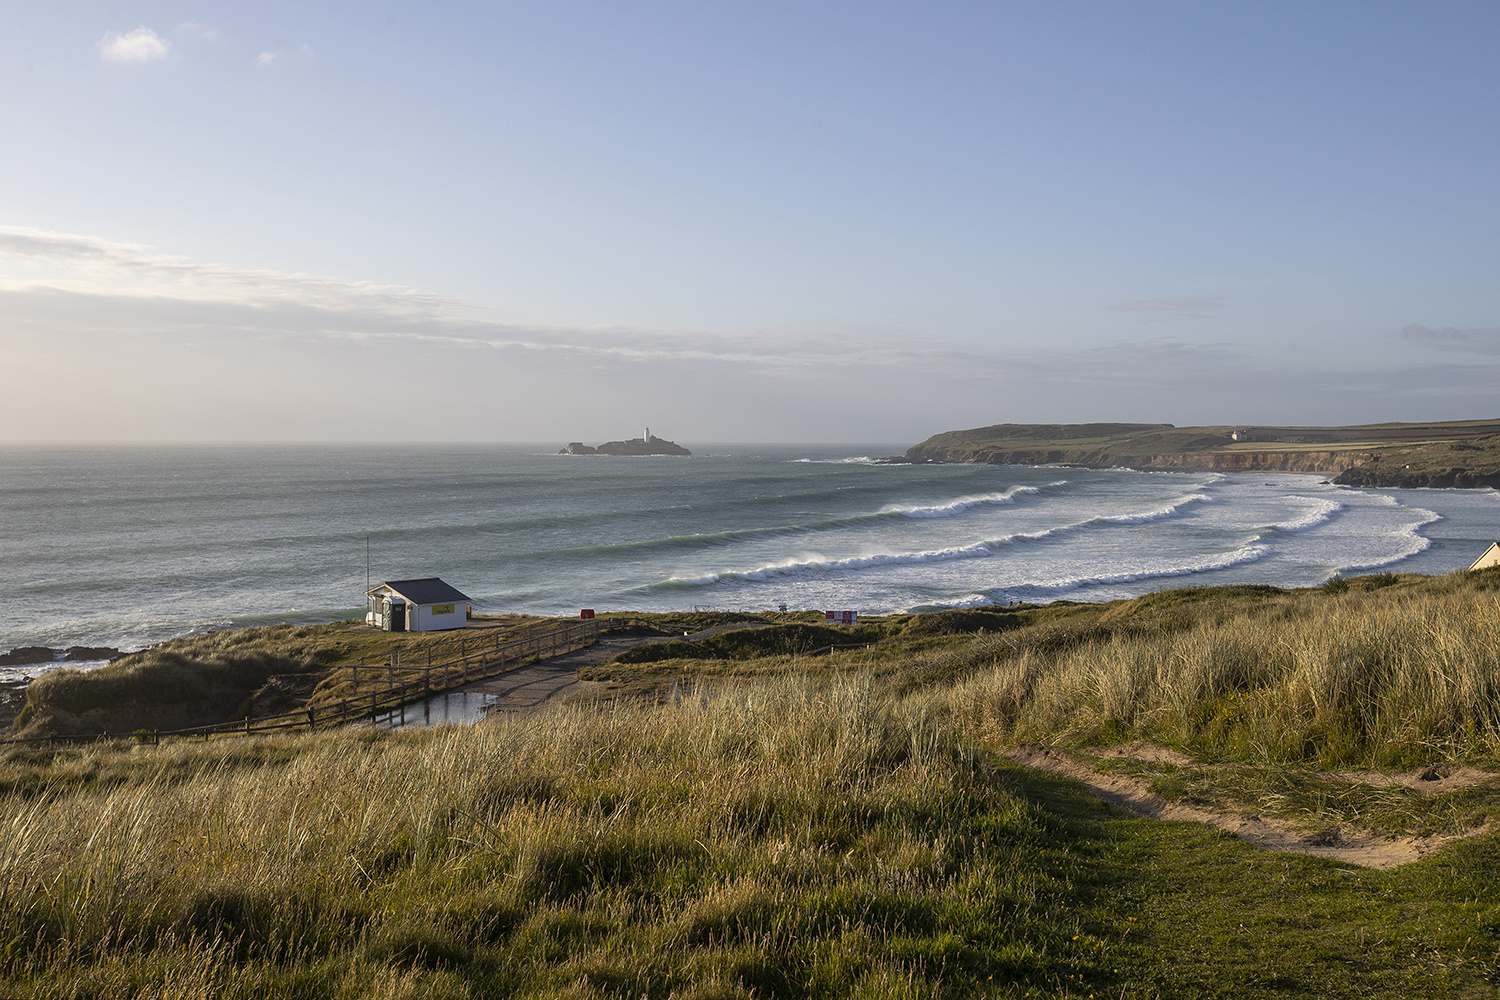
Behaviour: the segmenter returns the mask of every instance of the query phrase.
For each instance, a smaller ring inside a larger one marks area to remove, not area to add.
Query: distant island
[[[1500,419],[1425,423],[1391,423],[1329,427],[1282,427],[1235,425],[1178,428],[1170,424],[1093,423],[1089,424],[1005,424],[937,434],[899,456],[883,460],[893,464],[956,462],[993,464],[1066,465],[1095,468],[1126,467],[1144,470],[1202,470],[1325,474],[1341,485],[1395,488],[1455,488],[1500,487]]]
[[[672,456],[691,456],[691,451],[672,442],[652,435],[648,427],[641,438],[607,442],[596,447],[588,446],[580,442],[573,442],[559,450],[558,454],[584,455],[639,456],[667,455]]]

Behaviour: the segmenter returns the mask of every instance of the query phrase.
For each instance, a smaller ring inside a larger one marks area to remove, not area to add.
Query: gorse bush
[[[102,709],[112,709],[127,701],[151,698],[212,701],[229,691],[231,699],[244,700],[244,693],[255,689],[274,673],[297,670],[300,663],[268,652],[253,651],[219,654],[207,659],[192,658],[177,652],[149,651],[89,672],[64,667],[42,675],[28,688],[28,700],[54,710],[76,714]]]
[[[874,625],[842,630],[828,627],[795,623],[727,632],[694,641],[673,641],[643,644],[623,651],[614,658],[614,662],[624,664],[654,662],[669,659],[717,659],[744,660],[775,656],[793,656],[839,644],[849,644],[879,641],[884,636]]]

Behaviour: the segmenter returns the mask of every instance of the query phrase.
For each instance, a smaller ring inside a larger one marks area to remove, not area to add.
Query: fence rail
[[[466,644],[459,647],[459,657],[441,663],[401,664],[399,651],[393,650],[388,664],[378,666],[364,663],[349,666],[354,694],[338,701],[274,716],[166,731],[0,739],[0,746],[13,744],[148,737],[158,744],[162,736],[180,736],[248,735],[295,729],[314,730],[374,717],[449,690],[515,670],[536,660],[549,658],[594,644],[599,638],[600,622],[594,618],[544,629],[530,625],[521,636],[494,643],[479,641],[479,648],[471,651]],[[371,688],[367,695],[360,692],[362,686]]]

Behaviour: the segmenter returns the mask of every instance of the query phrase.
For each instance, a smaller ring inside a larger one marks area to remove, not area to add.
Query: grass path
[[[1077,782],[1032,769],[1017,769],[1017,791],[1045,812],[1058,843],[1068,846],[1052,863],[1066,874],[1083,919],[1084,935],[1110,963],[1079,970],[1080,985],[1070,989],[1069,973],[1042,995],[1156,997],[1493,997],[1499,984],[1500,904],[1491,891],[1500,864],[1500,842],[1493,834],[1450,847],[1431,858],[1393,871],[1354,868],[1330,858],[1262,851],[1229,834],[1198,823],[1147,819],[1100,801]]]
[[[1101,799],[1145,818],[1199,823],[1228,833],[1253,846],[1272,851],[1317,856],[1367,868],[1388,869],[1418,861],[1455,842],[1490,831],[1487,821],[1449,833],[1387,834],[1305,813],[1297,818],[1262,815],[1262,808],[1213,801],[1199,796],[1168,798],[1143,777],[1099,766],[1080,755],[1034,743],[1023,743],[1006,754],[1020,763],[1079,781]],[[1435,795],[1478,785],[1494,785],[1500,776],[1470,768],[1456,769],[1442,768],[1443,776],[1433,773],[1429,788],[1421,787],[1421,775],[1389,775],[1376,772],[1324,776],[1324,780],[1344,780],[1351,785],[1409,788],[1415,795]],[[1105,755],[1117,759],[1146,759],[1175,768],[1193,765],[1191,759],[1163,748],[1132,744],[1133,753],[1120,747]]]

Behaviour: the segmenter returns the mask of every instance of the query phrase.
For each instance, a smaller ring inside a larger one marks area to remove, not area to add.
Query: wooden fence
[[[429,656],[415,664],[400,662],[400,651],[392,651],[389,662],[380,666],[362,662],[343,669],[351,670],[354,693],[342,700],[279,715],[177,730],[79,736],[58,736],[0,740],[0,744],[136,737],[158,742],[162,736],[186,736],[243,735],[300,729],[314,730],[369,719],[473,682],[506,673],[533,662],[595,644],[599,636],[601,620],[593,619],[551,627],[530,626],[521,634],[510,633],[502,641],[488,642],[478,636],[473,645],[461,644],[456,658],[434,664]]]

